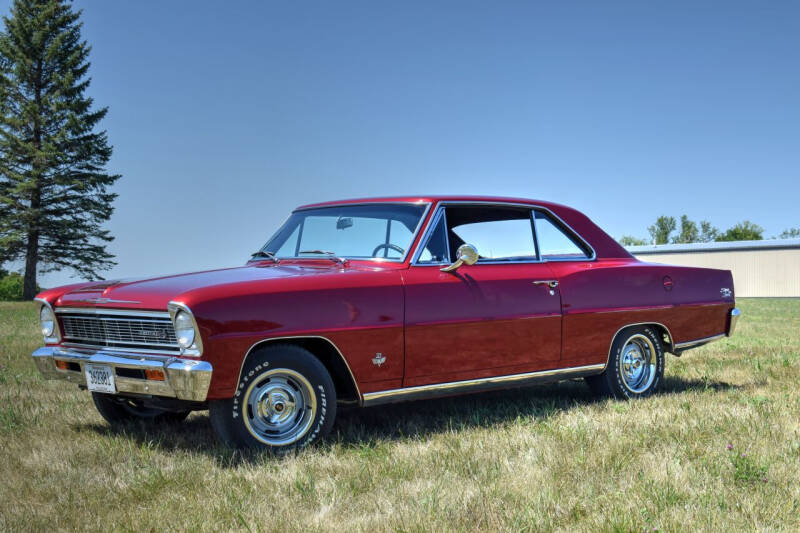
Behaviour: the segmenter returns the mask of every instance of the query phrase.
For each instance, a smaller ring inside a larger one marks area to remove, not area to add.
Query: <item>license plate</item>
[[[111,367],[107,365],[85,364],[85,371],[87,388],[91,391],[107,393],[115,393],[116,391],[113,372]]]

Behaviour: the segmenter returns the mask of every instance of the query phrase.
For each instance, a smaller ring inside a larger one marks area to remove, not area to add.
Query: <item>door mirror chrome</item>
[[[479,256],[477,250],[473,245],[468,244],[464,244],[458,247],[455,261],[448,266],[441,269],[444,272],[453,272],[463,265],[474,265],[478,260]]]

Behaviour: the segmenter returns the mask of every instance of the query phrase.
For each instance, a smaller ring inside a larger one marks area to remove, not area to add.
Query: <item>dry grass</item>
[[[736,336],[668,360],[663,393],[640,402],[593,401],[583,383],[570,383],[508,392],[343,412],[329,441],[292,457],[244,456],[216,446],[205,412],[192,415],[184,424],[157,429],[134,425],[119,433],[109,428],[95,411],[87,394],[64,382],[45,382],[38,376],[28,354],[40,343],[33,305],[0,303],[0,529],[229,530],[567,530],[571,531],[800,530],[800,300],[752,300],[739,302],[744,314]]]

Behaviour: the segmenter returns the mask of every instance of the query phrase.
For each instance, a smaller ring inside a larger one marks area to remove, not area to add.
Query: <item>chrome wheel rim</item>
[[[655,346],[650,338],[642,334],[637,334],[630,337],[623,346],[621,352],[619,360],[619,372],[624,386],[632,393],[641,394],[650,388],[656,376],[657,359]]]
[[[283,446],[298,442],[310,429],[316,414],[317,408],[316,396],[310,383],[302,374],[289,369],[273,369],[256,377],[245,393],[243,419],[248,430],[254,438],[263,443],[272,446]]]

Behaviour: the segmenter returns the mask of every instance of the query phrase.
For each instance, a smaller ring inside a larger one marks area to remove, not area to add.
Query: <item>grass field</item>
[[[244,456],[216,445],[205,413],[195,413],[183,424],[155,429],[136,425],[119,432],[109,428],[95,411],[88,394],[65,382],[43,382],[28,355],[40,344],[35,309],[32,304],[0,303],[0,530],[86,529],[117,530],[359,530],[566,530],[571,531],[800,530],[800,300],[744,300],[737,303],[744,313],[735,336],[668,360],[661,394],[637,402],[593,401],[584,383],[568,383],[513,391],[342,412],[329,440],[291,457]]]

